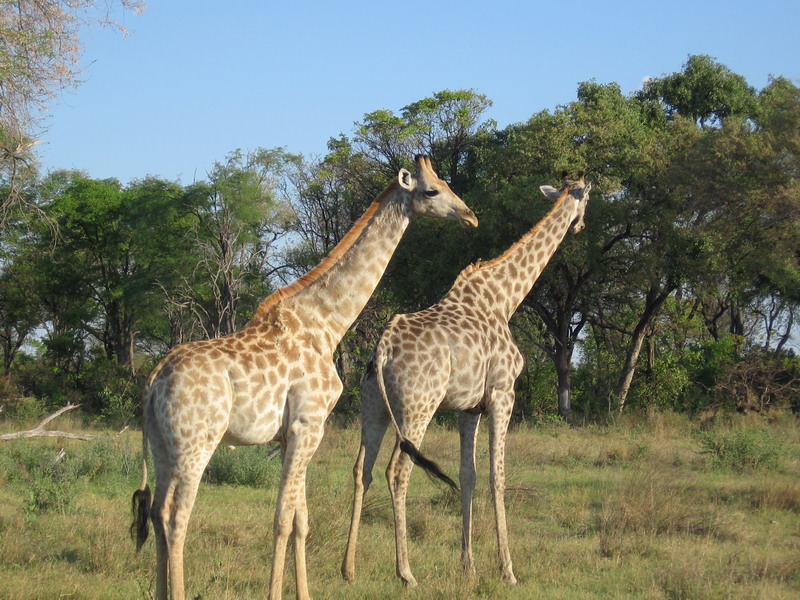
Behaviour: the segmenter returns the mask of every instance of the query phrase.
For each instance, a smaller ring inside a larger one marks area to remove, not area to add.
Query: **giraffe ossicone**
[[[323,436],[324,423],[343,389],[333,361],[334,350],[375,289],[411,218],[420,215],[456,220],[467,226],[477,226],[477,217],[434,171],[428,157],[418,156],[414,175],[404,168],[340,242],[319,265],[293,283],[275,292],[263,301],[246,327],[228,336],[183,344],[172,349],[150,375],[143,403],[143,482],[133,497],[134,521],[131,528],[140,549],[148,534],[148,515],[155,528],[157,563],[157,600],[184,600],[183,554],[188,523],[203,472],[218,443],[257,444],[280,441],[284,457],[274,522],[273,560],[269,596],[273,600],[279,599],[289,536],[293,536],[297,599],[309,599],[305,553],[308,522],[305,488],[306,469]],[[149,446],[154,459],[156,482],[151,504],[146,461]]]
[[[372,470],[386,429],[391,422],[396,432],[396,441],[386,473],[394,511],[397,574],[407,586],[417,585],[409,564],[406,534],[405,502],[412,461],[423,466],[431,462],[420,458],[418,448],[433,414],[440,409],[459,410],[461,461],[459,474],[462,506],[462,561],[469,572],[475,571],[472,547],[472,496],[476,481],[475,460],[475,441],[482,412],[488,414],[490,446],[490,481],[495,515],[498,550],[503,580],[516,584],[509,548],[505,508],[505,438],[514,402],[514,383],[524,364],[507,324],[568,232],[584,229],[583,217],[591,186],[580,179],[566,182],[561,190],[541,185],[541,191],[556,202],[544,218],[496,259],[474,263],[463,270],[440,302],[417,313],[394,315],[378,342],[371,364],[361,385],[361,446],[353,469],[354,493],[351,526],[341,570],[346,581],[354,580],[356,548],[364,497],[372,480]]]

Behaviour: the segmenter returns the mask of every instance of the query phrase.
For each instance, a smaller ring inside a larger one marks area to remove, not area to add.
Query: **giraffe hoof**
[[[515,585],[519,582],[518,581],[514,575],[513,573],[508,573],[503,575],[503,582],[509,585]]]
[[[400,576],[403,583],[407,588],[413,588],[417,586],[417,582],[413,575],[410,574],[406,576]]]

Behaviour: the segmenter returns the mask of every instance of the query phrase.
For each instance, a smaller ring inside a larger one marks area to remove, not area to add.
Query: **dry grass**
[[[465,578],[460,566],[460,510],[457,498],[414,471],[408,505],[411,563],[420,587],[404,591],[395,576],[392,513],[383,475],[389,448],[385,442],[365,506],[355,584],[345,584],[338,575],[350,517],[351,470],[358,442],[357,427],[330,428],[309,472],[308,490],[312,532],[307,546],[311,591],[317,599],[429,598],[466,599],[692,599],[742,598],[780,600],[800,597],[800,427],[792,417],[774,423],[731,421],[699,428],[677,415],[656,415],[611,426],[515,428],[508,436],[507,500],[512,554],[520,585],[508,588],[499,579],[491,496],[488,489],[488,441],[485,432],[480,433],[474,530],[477,576]],[[114,599],[151,598],[154,587],[154,549],[151,541],[137,557],[127,536],[130,495],[138,483],[139,435],[134,432],[96,452],[86,443],[68,443],[63,467],[50,468],[47,461],[64,445],[55,439],[0,445],[0,598],[19,600],[46,598]],[[271,559],[271,526],[276,494],[270,473],[256,472],[262,487],[203,483],[192,519],[187,548],[187,579],[190,595],[209,599],[264,598]],[[769,470],[726,468],[707,453],[702,436],[749,432],[779,458]],[[426,438],[424,450],[451,474],[457,474],[457,432],[434,426]],[[293,597],[293,569],[287,568],[285,596]],[[47,504],[47,498],[68,492],[69,502]],[[260,460],[258,453],[241,453],[242,461]]]

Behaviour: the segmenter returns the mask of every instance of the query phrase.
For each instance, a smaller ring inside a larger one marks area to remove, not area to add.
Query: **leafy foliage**
[[[232,152],[212,169],[207,180],[184,186],[151,178],[123,186],[115,180],[92,180],[77,172],[59,172],[27,180],[25,196],[41,212],[11,221],[4,231],[0,277],[0,327],[6,395],[40,396],[50,404],[77,399],[102,419],[123,422],[140,395],[142,376],[170,346],[189,340],[228,333],[240,327],[269,292],[311,268],[339,242],[365,208],[417,151],[431,155],[436,169],[476,212],[482,225],[472,233],[423,218],[409,228],[385,274],[384,281],[334,355],[346,389],[339,410],[346,418],[357,411],[359,379],[381,329],[393,313],[416,311],[439,300],[461,269],[474,260],[496,258],[550,209],[538,186],[557,183],[563,172],[584,172],[593,185],[583,233],[567,237],[518,311],[512,327],[528,361],[518,384],[517,419],[546,418],[555,410],[568,420],[574,409],[583,419],[632,408],[769,410],[775,406],[797,408],[797,360],[791,349],[800,290],[800,88],[779,76],[759,91],[709,56],[691,56],[681,71],[648,81],[638,93],[625,96],[616,83],[580,82],[575,99],[500,130],[484,115],[492,101],[473,90],[443,90],[394,111],[382,108],[366,114],[349,135],[329,139],[327,155],[311,161],[278,149]]]
[[[729,469],[739,472],[774,470],[779,466],[780,459],[786,454],[781,439],[768,430],[741,429],[743,430],[709,432],[700,437],[701,445],[715,467]]]

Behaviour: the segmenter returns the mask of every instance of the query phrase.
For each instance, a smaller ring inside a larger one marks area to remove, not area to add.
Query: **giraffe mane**
[[[473,273],[477,271],[489,268],[503,261],[518,248],[536,234],[542,225],[558,208],[573,188],[574,186],[570,185],[565,187],[560,196],[543,218],[526,233],[499,256],[493,259],[486,261],[479,259],[462,270],[457,277],[456,282],[468,277]]]
[[[395,191],[399,184],[395,181],[386,188],[372,203],[361,217],[357,220],[349,231],[319,264],[293,282],[277,290],[265,299],[257,308],[254,318],[262,316],[279,303],[293,296],[319,279],[332,268],[347,251],[352,247],[384,201]]]

